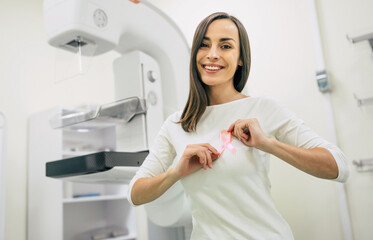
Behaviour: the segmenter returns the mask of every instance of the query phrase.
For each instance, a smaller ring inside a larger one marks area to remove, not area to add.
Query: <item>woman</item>
[[[254,239],[283,240],[294,239],[288,225],[275,208],[270,196],[270,186],[268,175],[269,154],[272,154],[301,170],[314,176],[344,182],[348,176],[348,171],[343,153],[336,147],[321,138],[304,125],[302,121],[270,97],[248,97],[241,93],[249,75],[250,65],[250,51],[249,42],[245,28],[236,18],[225,13],[214,13],[203,20],[197,28],[193,42],[190,66],[190,90],[188,100],[183,112],[171,115],[164,123],[147,158],[130,184],[128,200],[135,205],[147,203],[159,197],[176,182],[180,180],[190,201],[193,220],[192,239]],[[174,168],[169,168],[175,157],[179,160]]]

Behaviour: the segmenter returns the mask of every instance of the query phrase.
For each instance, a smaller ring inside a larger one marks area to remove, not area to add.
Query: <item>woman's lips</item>
[[[223,66],[215,64],[202,64],[203,69],[207,72],[210,73],[214,73],[218,72],[225,67],[223,67]]]

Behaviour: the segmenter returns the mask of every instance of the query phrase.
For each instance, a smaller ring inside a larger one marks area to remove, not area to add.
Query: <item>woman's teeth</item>
[[[222,68],[215,66],[206,66],[208,65],[205,66],[203,67],[209,70],[218,70]]]

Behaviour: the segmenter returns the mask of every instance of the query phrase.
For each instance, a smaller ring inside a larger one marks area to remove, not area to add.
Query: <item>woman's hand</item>
[[[283,143],[274,138],[270,138],[265,135],[257,119],[253,118],[252,119],[238,120],[231,125],[227,131],[231,133],[247,146],[253,147],[273,155],[281,159],[295,167],[314,176],[327,179],[334,179],[338,177],[339,171],[336,161],[330,151],[322,147],[318,147],[307,149]]]
[[[201,144],[193,144],[187,145],[180,160],[178,162],[174,170],[174,174],[180,179],[198,170],[203,167],[206,171],[207,167],[212,168],[212,161],[216,160],[219,156],[219,152],[213,147],[207,143]]]
[[[254,147],[265,151],[265,150],[270,143],[270,138],[267,137],[262,130],[258,121],[255,117],[250,119],[240,119],[235,122],[229,127],[228,132],[232,132],[232,135],[236,137],[247,146]]]

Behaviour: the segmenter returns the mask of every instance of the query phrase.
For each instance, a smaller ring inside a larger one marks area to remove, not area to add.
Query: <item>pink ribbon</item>
[[[226,148],[227,148],[233,153],[235,153],[236,149],[235,148],[231,143],[232,139],[232,133],[225,130],[221,130],[220,133],[220,139],[223,143],[219,150],[219,153],[222,154],[225,149]]]

